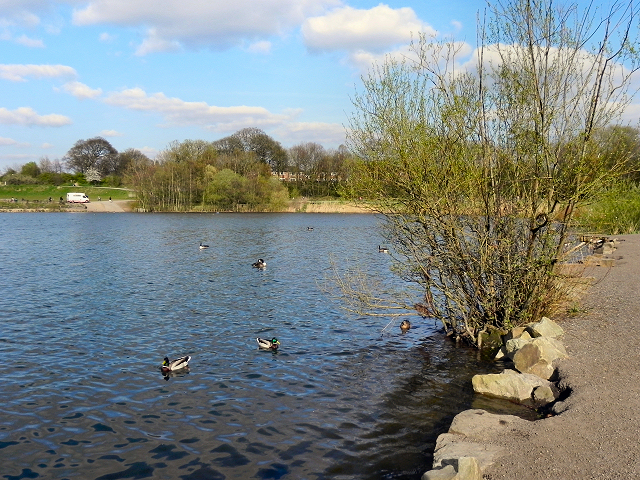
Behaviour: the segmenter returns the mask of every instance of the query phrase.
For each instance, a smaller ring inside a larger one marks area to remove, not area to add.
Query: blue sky
[[[333,149],[344,142],[344,126],[353,110],[351,98],[371,64],[406,47],[412,34],[421,31],[475,43],[477,13],[486,2],[455,0],[390,1],[342,0],[95,0],[0,0],[0,172],[46,156],[51,160],[61,159],[76,141],[102,135],[119,151],[134,147],[152,158],[174,141],[189,139],[216,140],[248,126],[260,128],[287,148],[302,142],[316,142]]]

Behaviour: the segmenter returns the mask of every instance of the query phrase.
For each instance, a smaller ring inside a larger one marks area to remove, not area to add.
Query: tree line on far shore
[[[43,184],[62,185],[71,182],[116,187],[124,185],[135,190],[139,201],[139,207],[147,211],[190,211],[195,209],[205,211],[268,211],[281,209],[289,199],[301,196],[314,197],[338,197],[349,174],[350,166],[354,160],[344,146],[331,151],[314,142],[302,143],[287,149],[258,128],[245,128],[227,137],[214,141],[197,140],[173,141],[153,161],[136,148],[118,152],[106,139],[99,137],[77,141],[62,159],[52,161],[45,157],[38,162],[25,163],[19,170],[9,168],[0,179],[8,184]]]

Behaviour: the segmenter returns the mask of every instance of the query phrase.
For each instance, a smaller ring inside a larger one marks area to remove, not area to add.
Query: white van
[[[67,193],[67,202],[72,203],[89,203],[90,201],[88,197],[87,197],[85,193]]]

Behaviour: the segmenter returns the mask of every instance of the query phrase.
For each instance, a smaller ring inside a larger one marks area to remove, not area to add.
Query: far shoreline
[[[250,211],[246,212],[230,211],[210,211],[192,210],[188,211],[146,212],[134,209],[135,200],[101,200],[83,204],[64,204],[55,209],[41,208],[1,208],[0,213],[201,213],[205,214],[226,213],[325,213],[348,214],[370,214],[375,213],[369,208],[360,206],[353,202],[318,200],[292,200],[286,209],[274,211]]]

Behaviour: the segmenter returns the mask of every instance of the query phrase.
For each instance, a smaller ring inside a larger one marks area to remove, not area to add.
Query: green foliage
[[[606,190],[591,204],[586,206],[576,215],[582,230],[586,231],[612,235],[640,233],[640,188],[637,184],[627,181],[616,185]]]
[[[352,193],[369,199],[384,216],[387,237],[394,250],[394,269],[402,279],[419,286],[424,295],[419,303],[404,306],[441,321],[445,328],[477,345],[482,332],[521,324],[543,315],[572,283],[558,271],[564,242],[575,223],[574,212],[608,186],[629,165],[631,149],[625,148],[602,161],[603,147],[596,134],[617,118],[628,100],[626,93],[631,74],[638,69],[640,58],[623,45],[615,45],[614,32],[591,27],[590,19],[571,7],[567,11],[548,2],[515,1],[494,6],[489,24],[490,39],[482,30],[476,70],[458,71],[459,43],[437,43],[422,35],[404,62],[387,61],[363,79],[364,91],[353,98],[357,113],[351,118],[349,145],[361,160],[355,164],[349,187]],[[610,15],[622,14],[613,24],[624,30],[631,21],[627,11],[611,10]],[[593,53],[582,50],[596,33],[604,35]],[[379,301],[362,295],[365,303],[378,307]],[[614,62],[624,62],[629,70],[623,72]],[[492,62],[481,62],[485,54]]]
[[[8,185],[30,185],[37,184],[38,180],[34,177],[20,174],[13,173],[15,174],[7,174],[2,177],[4,182]]]
[[[39,184],[60,185],[71,181],[71,175],[64,173],[44,172],[39,175],[37,179]]]
[[[22,166],[21,173],[21,175],[36,178],[40,175],[41,171],[37,164],[34,162],[28,162]]]
[[[250,178],[242,176],[229,169],[224,169],[215,174],[207,186],[205,208],[222,211],[277,211],[285,207],[288,200],[288,194],[286,188],[276,179],[271,177],[257,176]]]

